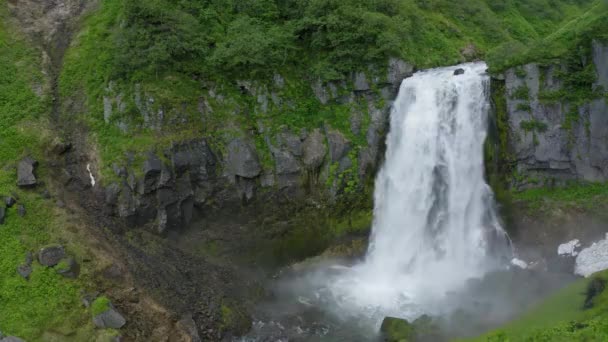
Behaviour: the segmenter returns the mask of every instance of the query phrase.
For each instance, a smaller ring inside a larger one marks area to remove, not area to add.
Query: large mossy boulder
[[[123,327],[126,323],[126,319],[116,310],[110,301],[107,297],[102,296],[98,298],[92,303],[91,308],[93,316],[93,322],[96,327],[104,329],[119,329]]]
[[[380,330],[382,336],[382,340],[388,342],[407,342],[414,341],[415,333],[413,325],[407,321],[408,320],[392,317],[386,317],[383,321]]]
[[[387,317],[383,320],[380,331],[381,332],[382,340],[388,342],[410,342],[414,341],[419,342],[437,342],[446,340],[433,318],[427,315],[423,315],[411,323],[404,319],[391,317]]]

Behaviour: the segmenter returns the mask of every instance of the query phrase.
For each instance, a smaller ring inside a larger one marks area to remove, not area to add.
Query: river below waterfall
[[[345,264],[326,260],[322,263],[284,271],[271,285],[272,295],[258,307],[253,332],[241,341],[372,341],[378,338],[378,330],[384,317],[391,316],[412,320],[426,314],[436,318],[448,337],[474,335],[505,322],[523,309],[535,298],[547,293],[553,284],[564,284],[550,276],[513,268],[510,264],[512,254],[510,242],[502,228],[496,212],[492,191],[484,180],[483,146],[486,138],[489,103],[489,80],[485,63],[480,62],[419,72],[404,81],[392,109],[385,162],[376,179],[374,218],[368,251],[364,259]]]

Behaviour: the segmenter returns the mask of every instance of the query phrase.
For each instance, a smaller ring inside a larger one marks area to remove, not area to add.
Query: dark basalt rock
[[[20,276],[27,280],[29,280],[29,276],[30,276],[32,272],[32,268],[31,265],[21,265],[17,267],[17,271]]]
[[[42,266],[52,267],[55,266],[66,256],[65,251],[63,246],[58,245],[51,246],[45,247],[41,249],[38,255],[38,260]]]
[[[126,319],[110,304],[107,310],[97,315],[93,318],[93,322],[96,327],[104,329],[119,329],[123,327],[126,323]]]
[[[26,209],[24,205],[23,204],[19,204],[17,208],[17,213],[20,217],[24,217],[26,214]]]
[[[24,279],[29,280],[29,276],[30,276],[32,272],[32,268],[31,266],[33,262],[33,258],[32,253],[28,252],[25,257],[25,260],[23,264],[17,267],[17,271],[19,275],[23,277]]]
[[[16,203],[17,202],[15,198],[11,196],[7,196],[6,198],[5,196],[5,203],[8,208],[9,208],[13,207]]]
[[[30,157],[26,157],[20,161],[18,165],[17,172],[18,176],[17,185],[24,188],[33,187],[37,185],[37,180],[34,174],[35,169],[38,164],[37,161]]]
[[[587,287],[586,292],[586,297],[584,305],[584,309],[591,309],[594,305],[594,299],[600,295],[604,291],[606,287],[607,281],[601,278],[597,277],[590,281]]]
[[[461,68],[459,68],[455,70],[454,73],[455,76],[459,75],[463,75],[465,72],[465,70]]]
[[[145,161],[143,169],[144,173],[143,193],[149,193],[155,190],[158,186],[159,181],[160,177],[163,167],[161,160],[154,154],[150,154],[147,160]]]
[[[235,176],[252,179],[260,175],[262,169],[254,145],[245,139],[237,138],[232,141],[228,146],[227,163],[228,171]]]

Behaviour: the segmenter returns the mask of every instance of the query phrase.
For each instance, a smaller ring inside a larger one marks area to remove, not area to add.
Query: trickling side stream
[[[335,340],[368,341],[373,339],[383,318],[389,315],[413,320],[422,314],[443,315],[454,309],[447,298],[463,289],[470,279],[483,277],[486,273],[508,263],[511,253],[509,241],[497,218],[492,192],[484,180],[483,146],[486,136],[489,106],[489,81],[485,63],[473,63],[419,72],[403,82],[391,115],[391,129],[387,139],[386,162],[376,180],[373,230],[367,255],[361,263],[351,267],[332,264],[319,265],[308,271],[279,281],[276,287],[276,300],[261,310],[267,314],[255,325],[254,332],[245,340],[266,341],[286,341],[296,337],[305,340]],[[465,74],[455,75],[456,69],[463,69]]]

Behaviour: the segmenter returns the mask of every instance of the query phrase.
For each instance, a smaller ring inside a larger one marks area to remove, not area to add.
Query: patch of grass
[[[489,52],[487,61],[492,72],[500,72],[512,67],[533,62],[544,64],[550,64],[556,60],[576,50],[580,46],[589,44],[592,39],[608,39],[608,3],[603,0],[596,0],[591,3],[587,2],[587,6],[567,6],[561,9],[565,14],[559,22],[542,35],[536,37],[532,37],[531,44],[522,44],[518,42],[508,41]],[[546,4],[547,8],[554,6]]]
[[[529,89],[526,85],[523,85],[518,87],[512,92],[511,97],[513,99],[528,101],[530,100]]]
[[[546,132],[548,127],[546,123],[536,120],[530,120],[526,121],[521,121],[520,126],[524,131],[529,132],[540,132],[538,133]]]
[[[521,192],[517,192],[513,194],[514,200],[524,203],[532,210],[549,210],[556,207],[575,208],[590,210],[600,209],[603,203],[608,202],[608,183],[577,183],[561,188],[557,187],[553,188],[543,187],[544,188],[531,189]]]
[[[586,290],[593,279],[583,279],[558,292],[539,303],[523,315],[499,329],[478,338],[466,341],[578,341],[605,341],[608,337],[608,291],[604,291],[594,300],[593,307],[589,309],[584,309],[586,296]],[[608,272],[604,271],[593,277],[606,279]]]
[[[16,167],[19,160],[27,154],[42,162],[35,172],[39,180],[44,180],[48,175],[48,167],[43,161],[44,150],[52,141],[47,117],[51,104],[45,77],[41,71],[40,53],[29,46],[21,35],[7,26],[9,21],[6,0],[0,0],[0,64],[2,68],[0,75],[0,166],[0,194],[6,195],[16,193],[19,203],[25,205],[27,212],[25,217],[18,216],[16,206],[8,209],[5,223],[0,228],[0,317],[0,329],[4,334],[16,336],[29,341],[41,340],[44,333],[52,330],[63,335],[64,340],[89,340],[93,338],[94,332],[79,301],[79,292],[86,281],[82,276],[80,280],[68,280],[57,274],[55,269],[43,267],[34,262],[29,281],[22,278],[17,272],[17,267],[24,264],[26,252],[33,252],[50,243],[56,243],[61,231],[66,230],[62,214],[58,213],[52,202],[43,199],[37,190],[21,190],[16,187]]]
[[[532,110],[532,109],[529,103],[527,102],[523,103],[518,103],[516,107],[516,110],[520,111],[531,112]]]
[[[109,310],[110,308],[111,302],[108,298],[104,296],[99,296],[101,297],[96,298],[92,304],[91,307],[91,312],[93,316],[96,316],[105,312]]]

